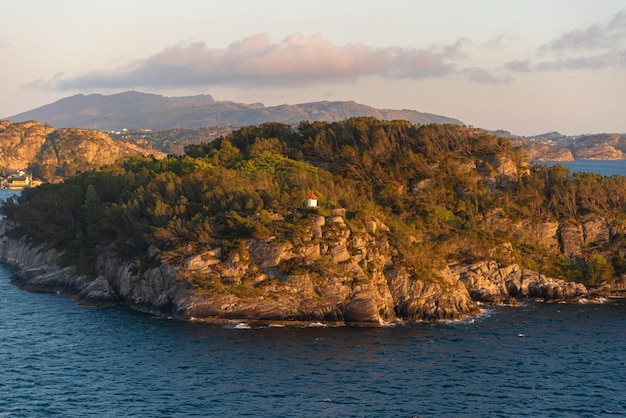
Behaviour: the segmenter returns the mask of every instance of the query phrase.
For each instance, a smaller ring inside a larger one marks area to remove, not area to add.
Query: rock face
[[[582,148],[574,150],[574,155],[576,159],[593,160],[620,160],[624,158],[624,155],[622,151],[608,144],[598,144],[588,148]]]
[[[516,163],[509,157],[502,154],[498,154],[487,159],[488,163],[491,164],[498,175],[498,180],[503,181],[517,181],[518,177],[518,167]]]
[[[560,228],[560,234],[561,252],[566,256],[572,258],[581,256],[582,252],[581,248],[584,241],[583,231],[580,225],[569,223],[564,223]]]
[[[458,265],[453,270],[455,275],[464,283],[473,299],[489,303],[502,303],[515,298],[534,298],[563,300],[579,298],[588,295],[588,290],[583,284],[554,279],[529,270],[523,270],[516,264],[503,267],[494,262],[481,262],[470,265]]]
[[[94,169],[106,164],[110,164],[123,157],[134,155],[153,155],[157,158],[164,158],[165,154],[152,148],[146,144],[142,144],[133,141],[113,140],[106,134],[99,131],[73,128],[56,130],[51,126],[32,121],[20,123],[12,123],[8,121],[0,121],[0,170],[31,170],[36,177],[49,181],[59,177],[74,175],[78,172]]]
[[[626,274],[621,276],[613,279],[595,289],[593,293],[598,296],[609,296],[626,297]]]
[[[532,138],[512,138],[513,145],[520,145],[526,150],[529,160],[534,161],[562,161],[560,162],[579,160],[621,160],[625,158],[626,146],[626,134],[601,134],[585,135],[573,137],[567,137],[558,133],[554,133]]]
[[[571,150],[567,148],[563,148],[535,142],[523,141],[521,144],[525,150],[528,157],[529,161],[552,161],[567,162],[575,160],[574,155]]]
[[[569,147],[573,152],[576,159],[599,160],[619,160],[624,158],[624,151],[626,144],[626,135],[610,134],[596,134],[583,136],[579,138]]]
[[[45,179],[51,179],[56,176],[67,177],[74,175],[78,172],[100,167],[114,162],[121,158],[134,155],[144,155],[151,154],[158,158],[164,158],[165,154],[145,146],[140,146],[134,142],[118,141],[112,140],[109,135],[99,131],[73,128],[62,128],[50,133],[42,145],[36,158],[38,174]]]
[[[12,123],[8,121],[0,121],[0,168],[8,171],[25,169],[36,157],[43,144],[46,142],[47,135],[54,131],[54,128],[48,125],[42,125],[37,122]]]
[[[88,304],[122,303],[140,311],[180,318],[257,320],[262,321],[324,321],[355,326],[375,326],[395,320],[431,320],[454,319],[478,312],[477,302],[502,303],[521,298],[538,298],[550,300],[573,300],[594,295],[617,295],[626,293],[626,278],[616,279],[591,293],[584,285],[555,279],[522,268],[515,263],[503,264],[488,260],[471,264],[443,263],[430,278],[421,277],[404,267],[389,240],[389,227],[374,218],[359,226],[349,225],[341,209],[326,217],[311,213],[306,223],[308,229],[297,242],[284,241],[271,237],[264,239],[249,237],[227,245],[217,244],[212,248],[187,258],[178,266],[162,265],[140,271],[133,263],[126,262],[111,248],[102,249],[98,258],[95,277],[80,276],[73,268],[57,266],[59,254],[53,250],[29,246],[25,240],[10,238],[11,225],[4,221],[0,226],[0,260],[22,267],[14,283],[29,290],[62,292]],[[530,227],[510,224],[502,214],[490,214],[493,228],[520,227],[535,235],[537,244],[575,255],[582,245],[608,239],[612,231],[604,219],[588,218],[581,225],[561,225],[551,222]],[[151,247],[148,256],[158,261],[159,252]],[[502,251],[512,251],[511,244],[502,246]]]
[[[397,319],[453,319],[477,312],[477,306],[470,298],[464,286],[454,280],[446,269],[435,281],[427,281],[413,275],[395,263],[395,253],[387,238],[388,227],[373,218],[363,230],[348,227],[341,211],[329,217],[312,215],[308,222],[309,230],[298,244],[268,240],[251,239],[242,240],[238,247],[227,252],[219,248],[188,258],[179,271],[179,277],[192,283],[194,277],[210,278],[210,285],[218,291],[209,298],[194,294],[185,309],[186,315],[197,317],[247,318],[263,320],[295,320],[300,321],[319,320],[369,326]],[[232,293],[220,294],[219,289],[222,285],[237,289],[238,296]]]
[[[0,260],[5,263],[15,265],[21,268],[17,276],[12,279],[14,283],[27,290],[62,293],[72,297],[84,304],[93,305],[125,304],[135,309],[157,315],[169,315],[175,313],[174,305],[170,304],[172,298],[182,302],[187,292],[187,286],[177,281],[175,270],[162,267],[139,272],[133,264],[124,262],[110,250],[103,251],[98,260],[98,277],[90,277],[78,274],[73,267],[59,267],[58,262],[60,254],[56,250],[45,249],[43,245],[33,246],[28,243],[25,238],[13,239],[7,235],[13,226],[4,220],[0,225]]]
[[[353,230],[348,227],[343,216],[338,214],[329,217],[311,216],[309,220],[310,232],[297,244],[250,238],[240,241],[236,248],[224,249],[219,247],[188,258],[179,266],[165,266],[140,271],[132,263],[125,263],[112,249],[105,249],[100,254],[97,265],[97,277],[80,276],[71,268],[60,268],[56,262],[59,255],[54,251],[29,246],[24,239],[10,239],[6,231],[12,229],[5,221],[0,228],[0,260],[23,267],[14,282],[29,290],[62,292],[88,304],[121,303],[141,311],[183,318],[214,318],[295,321],[327,321],[359,326],[375,326],[398,319],[454,319],[478,312],[478,308],[464,287],[444,265],[438,279],[423,280],[403,268],[395,266],[395,254],[387,239],[388,227],[374,219],[368,223],[371,229]]]

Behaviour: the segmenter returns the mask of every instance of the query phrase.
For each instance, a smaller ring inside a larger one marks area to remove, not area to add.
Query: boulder
[[[355,299],[348,303],[345,308],[345,324],[353,326],[373,326],[381,324],[382,320],[378,312],[378,309],[375,302],[369,298],[361,297],[356,299]]]
[[[477,264],[456,266],[454,270],[460,280],[467,288],[472,298],[478,301],[488,303],[501,303],[507,301],[511,298],[538,298],[550,300],[562,300],[582,297],[588,294],[588,290],[583,284],[565,281],[548,277],[530,270],[523,270],[516,264],[502,267],[494,262],[482,262]]]
[[[113,292],[107,279],[103,276],[99,276],[94,280],[83,288],[78,294],[78,298],[81,303],[91,305],[107,305],[118,302],[117,295]]]

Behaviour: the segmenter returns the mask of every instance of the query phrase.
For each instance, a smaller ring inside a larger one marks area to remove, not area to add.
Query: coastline
[[[315,322],[327,326],[378,327],[401,322],[461,320],[479,314],[486,306],[513,304],[526,300],[537,300],[549,302],[576,303],[626,295],[626,282],[622,279],[620,285],[588,290],[584,285],[552,279],[530,271],[522,270],[515,265],[502,267],[493,262],[478,263],[471,265],[454,266],[448,273],[450,283],[461,286],[471,302],[467,309],[442,318],[396,316],[388,318],[371,315],[372,300],[361,296],[351,318],[345,318],[349,306],[338,305],[343,311],[336,314],[341,317],[329,318],[325,312],[332,312],[336,309],[330,305],[324,308],[311,306],[307,314],[298,316],[292,306],[283,306],[263,298],[248,301],[229,295],[210,297],[199,295],[177,277],[179,268],[162,266],[148,270],[137,277],[130,263],[124,263],[110,250],[103,251],[98,262],[98,277],[79,275],[73,267],[58,266],[59,253],[43,246],[30,246],[25,238],[13,239],[7,236],[7,221],[0,223],[0,261],[18,268],[18,272],[11,282],[22,289],[32,291],[60,293],[84,305],[101,306],[124,305],[134,310],[165,318],[202,322],[236,322],[254,326],[307,326]],[[450,303],[431,293],[430,299],[422,300],[420,304]],[[284,304],[294,303],[288,298],[279,302]]]

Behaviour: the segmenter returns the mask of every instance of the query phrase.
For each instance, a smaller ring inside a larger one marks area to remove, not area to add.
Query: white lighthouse
[[[317,207],[317,198],[313,190],[312,190],[307,200],[307,207],[312,208]]]

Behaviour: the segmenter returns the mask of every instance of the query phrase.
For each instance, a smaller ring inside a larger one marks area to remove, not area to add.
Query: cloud
[[[594,24],[567,32],[538,48],[539,55],[546,58],[531,67],[539,71],[557,71],[567,69],[597,69],[609,67],[615,67],[626,68],[626,10],[617,13],[606,22]]]
[[[574,56],[566,58],[557,59],[552,61],[543,61],[536,64],[534,68],[539,71],[556,71],[570,69],[575,69],[582,70],[589,69],[594,70],[616,66],[626,68],[626,48],[613,51],[609,53],[602,53],[598,54]]]
[[[597,70],[610,67],[626,69],[626,10],[614,14],[607,22],[591,24],[585,27],[569,31],[538,47],[534,59],[519,59],[506,62],[503,66],[503,70],[513,73],[520,73],[554,71],[571,70]]]
[[[0,39],[0,49],[4,48],[9,46],[10,44],[9,42],[3,39]]]
[[[626,9],[614,15],[608,22],[602,23],[596,23],[585,28],[573,30],[562,35],[539,48],[544,51],[565,52],[575,51],[576,52],[592,50],[606,50],[617,45],[624,45],[626,42]]]
[[[258,34],[241,40],[221,49],[210,48],[203,42],[180,43],[169,47],[149,57],[135,61],[126,66],[106,71],[94,71],[75,76],[59,76],[47,81],[35,83],[62,90],[92,88],[162,87],[177,87],[221,84],[247,86],[304,85],[327,82],[350,82],[366,76],[379,76],[391,79],[419,79],[442,76],[456,71],[456,61],[465,58],[464,50],[467,40],[462,39],[450,46],[438,46],[422,49],[392,47],[374,48],[358,43],[337,46],[326,40],[319,34],[308,37],[297,34],[291,35],[279,42],[272,43],[266,34]]]
[[[493,72],[486,69],[480,68],[474,67],[476,68],[469,68],[464,71],[467,76],[468,80],[478,83],[485,84],[505,84],[510,82],[511,78],[507,76],[496,75],[495,76]]]
[[[489,49],[497,49],[495,50],[503,49],[511,45],[511,44],[520,40],[520,34],[513,32],[506,32],[499,35],[486,41],[483,46]]]
[[[527,72],[531,71],[531,61],[527,59],[525,60],[515,60],[507,62],[504,64],[504,68],[510,71],[515,72]]]

